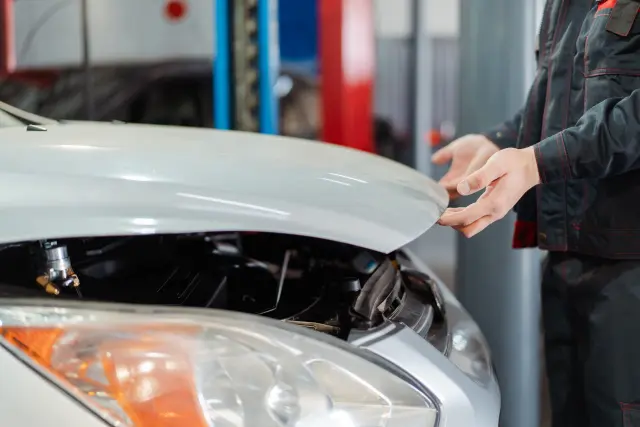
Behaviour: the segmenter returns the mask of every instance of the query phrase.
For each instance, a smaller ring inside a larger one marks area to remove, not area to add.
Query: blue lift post
[[[231,128],[231,98],[230,91],[231,85],[230,70],[230,54],[229,19],[230,15],[229,10],[229,4],[231,0],[213,0],[215,3],[214,32],[215,38],[214,42],[215,50],[215,56],[213,61],[214,79],[213,89],[214,109],[214,126],[219,129],[227,130]]]
[[[318,79],[319,57],[319,13],[318,0],[278,0],[278,26],[280,58],[282,67],[296,74],[312,79]]]
[[[280,71],[279,44],[277,27],[278,11],[278,0],[215,0],[214,28],[216,52],[213,65],[214,75],[214,126],[219,129],[230,129],[275,134],[279,132],[279,123],[278,100],[274,89]],[[256,52],[255,61],[251,56]]]
[[[456,293],[482,329],[491,347],[502,394],[501,427],[539,427],[540,393],[540,253],[536,250],[512,250],[511,245],[514,217],[509,215],[472,239],[459,238],[457,252]],[[512,116],[523,104],[535,66],[536,2],[529,0],[461,0],[461,66],[461,92],[459,125],[461,134],[486,130]]]

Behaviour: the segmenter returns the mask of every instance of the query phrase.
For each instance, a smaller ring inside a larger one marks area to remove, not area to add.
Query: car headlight
[[[448,355],[450,360],[473,381],[482,386],[486,387],[492,383],[494,375],[488,344],[476,323],[473,320],[461,307],[449,304],[447,313],[450,324],[451,342],[451,347]]]
[[[274,426],[319,427],[436,426],[437,407],[425,394],[388,370],[352,352],[346,344],[327,336],[259,317],[213,310],[207,311],[193,310],[177,312],[97,304],[64,304],[67,307],[8,303],[0,306],[0,331],[4,346],[75,397],[113,426],[150,427],[233,427]]]

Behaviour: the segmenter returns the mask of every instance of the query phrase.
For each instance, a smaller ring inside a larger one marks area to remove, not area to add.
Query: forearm
[[[575,179],[599,179],[624,173],[640,167],[640,91],[636,90],[627,98],[614,98],[604,101],[587,111],[576,125],[540,142],[534,147],[541,179],[544,183]]]

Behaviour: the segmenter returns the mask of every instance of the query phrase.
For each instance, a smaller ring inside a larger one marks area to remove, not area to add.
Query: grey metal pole
[[[491,347],[502,394],[501,427],[539,427],[540,391],[539,313],[540,309],[540,256],[538,250],[511,250],[511,243],[514,217],[509,215],[472,239],[459,237],[457,243],[458,268],[456,274],[456,291],[461,301],[478,322]],[[461,92],[459,126],[461,134],[486,130],[513,115],[522,105],[535,67],[534,51],[536,32],[536,2],[529,0],[461,0]]]
[[[431,126],[432,111],[431,107],[432,95],[432,74],[431,51],[431,40],[427,31],[426,13],[427,1],[423,0],[412,0],[412,25],[410,57],[411,64],[409,68],[412,73],[408,92],[410,101],[411,123],[413,145],[412,154],[414,167],[419,171],[427,175],[431,175],[431,164],[430,159],[431,151],[430,146],[425,142],[425,137]]]
[[[94,111],[93,80],[91,61],[89,22],[88,0],[81,0],[81,18],[82,40],[82,62],[84,85],[84,98],[85,116],[87,120],[94,120]]]

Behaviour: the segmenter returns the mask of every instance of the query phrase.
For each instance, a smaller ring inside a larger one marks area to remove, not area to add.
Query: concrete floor
[[[455,290],[456,248],[456,236],[455,231],[443,227],[435,226],[424,235],[410,245],[411,249],[433,269],[435,274],[451,288]],[[544,373],[541,379],[541,427],[550,427],[550,409],[548,403],[547,383]],[[543,356],[542,335],[541,337],[541,359]]]

